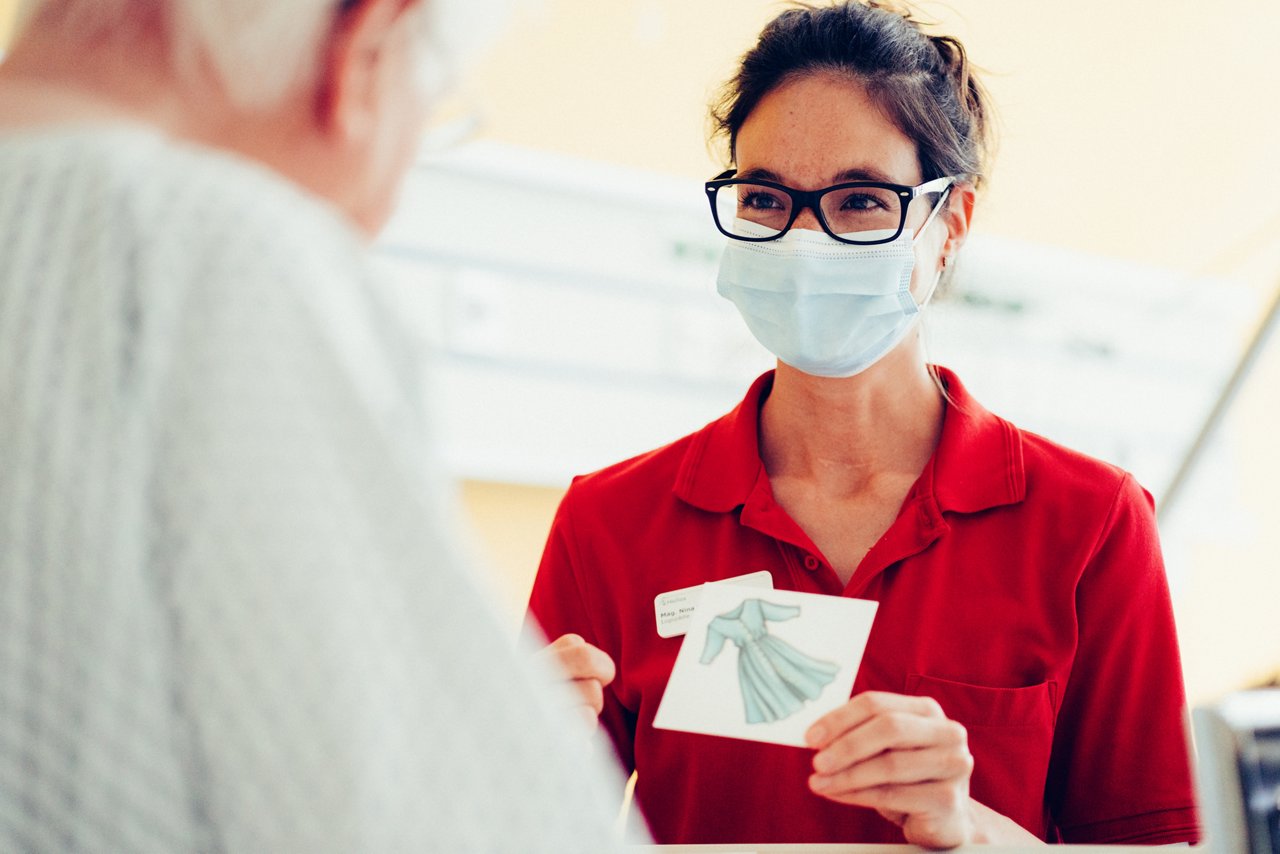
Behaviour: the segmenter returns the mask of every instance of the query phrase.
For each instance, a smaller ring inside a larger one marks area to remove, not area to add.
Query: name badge
[[[657,632],[660,637],[669,638],[684,635],[687,631],[693,613],[701,597],[701,592],[705,585],[700,584],[660,594],[654,599]],[[769,589],[773,589],[773,579],[770,571],[763,570],[757,572],[708,583],[713,585],[728,584]]]

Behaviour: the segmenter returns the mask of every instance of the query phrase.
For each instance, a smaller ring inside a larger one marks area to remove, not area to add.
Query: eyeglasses
[[[931,210],[930,219],[935,214],[957,180],[954,176],[938,178],[915,186],[866,181],[847,182],[812,191],[797,190],[769,180],[732,178],[737,170],[729,170],[704,184],[717,228],[729,238],[753,242],[776,240],[788,231],[805,208],[812,210],[824,231],[840,242],[858,245],[874,245],[892,242],[900,236],[905,225],[909,205],[917,196],[941,194]]]

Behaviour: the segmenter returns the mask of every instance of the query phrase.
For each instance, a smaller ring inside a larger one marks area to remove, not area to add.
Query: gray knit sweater
[[[368,296],[369,273],[358,238],[335,213],[265,170],[226,155],[181,145],[140,127],[0,134],[0,851],[599,851],[610,847],[607,797],[580,742],[561,734],[540,680],[526,674],[457,555],[421,441],[428,425],[406,404],[413,363],[387,344],[394,336]]]

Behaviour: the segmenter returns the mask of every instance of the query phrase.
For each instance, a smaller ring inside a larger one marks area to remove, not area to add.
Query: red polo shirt
[[[575,480],[559,507],[529,606],[549,638],[574,631],[612,656],[618,667],[602,719],[624,765],[637,771],[637,798],[659,843],[900,842],[901,831],[870,810],[836,804],[810,793],[811,750],[653,729],[652,722],[682,639],[657,635],[653,598],[679,588],[768,569],[776,588],[877,600],[880,606],[854,689],[934,696],[948,715],[966,726],[974,762],[971,795],[1046,840],[1085,843],[1165,843],[1197,840],[1197,825],[1184,725],[1184,696],[1173,619],[1149,495],[1121,470],[1053,444],[986,412],[949,372],[941,371],[950,395],[939,445],[889,528],[844,586],[805,532],[774,502],[756,441],[760,407],[772,387],[772,373],[760,377],[737,409],[699,431],[663,448]]]

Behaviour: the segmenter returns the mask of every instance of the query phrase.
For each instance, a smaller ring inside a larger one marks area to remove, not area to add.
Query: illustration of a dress
[[[715,617],[709,622],[706,643],[699,663],[708,665],[720,654],[727,638],[738,647],[738,675],[747,724],[766,723],[784,719],[798,711],[805,702],[816,699],[839,671],[837,664],[813,658],[797,650],[786,642],[769,634],[765,621],[780,622],[798,617],[802,611],[799,606],[780,605],[759,599],[747,599],[730,611]]]

